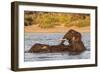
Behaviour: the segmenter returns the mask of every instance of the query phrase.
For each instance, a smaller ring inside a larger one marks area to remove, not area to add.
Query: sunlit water
[[[24,38],[25,43],[24,46],[25,44],[24,48],[25,46],[24,60],[25,62],[32,61],[41,61],[56,60],[62,60],[77,59],[89,59],[90,57],[90,34],[88,33],[82,33],[82,41],[83,41],[85,46],[87,50],[79,55],[69,55],[68,52],[58,53],[27,53],[27,52],[32,46],[33,45],[36,43],[46,44],[53,45],[57,45],[62,41],[57,40],[60,39],[64,36],[65,33],[25,33],[25,37]],[[65,43],[66,44],[68,44],[67,40]]]

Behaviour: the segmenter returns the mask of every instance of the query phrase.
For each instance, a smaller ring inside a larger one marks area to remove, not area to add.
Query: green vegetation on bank
[[[55,12],[40,12],[32,11],[34,12],[30,11],[25,11],[24,16],[24,25],[26,26],[33,25],[37,25],[38,23],[39,27],[44,28],[53,28],[54,27],[64,25],[62,26],[69,27],[73,26],[80,27],[85,27],[90,25],[90,15],[88,14],[81,14],[75,13],[77,14],[73,13],[63,13],[57,12],[59,13]]]

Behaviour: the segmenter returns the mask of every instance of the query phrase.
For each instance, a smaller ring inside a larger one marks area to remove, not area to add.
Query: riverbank
[[[58,32],[59,33],[66,32],[71,29],[73,29],[79,32],[90,32],[90,27],[89,26],[85,27],[79,27],[81,28],[77,27],[73,26],[74,27],[67,27],[61,26],[57,26],[53,28],[48,28],[44,29],[37,26],[39,25],[34,25],[30,26],[25,26],[24,29],[25,32],[32,32],[39,33],[37,32],[42,33],[44,32],[47,33],[45,32],[50,33],[57,33]]]

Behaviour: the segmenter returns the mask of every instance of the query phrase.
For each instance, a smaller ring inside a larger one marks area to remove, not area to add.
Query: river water
[[[58,60],[63,60],[78,59],[89,59],[90,57],[90,33],[82,33],[82,40],[87,50],[79,55],[69,55],[69,53],[68,52],[56,53],[27,53],[27,52],[32,46],[33,45],[36,43],[46,44],[53,45],[58,45],[61,41],[57,39],[61,39],[64,35],[66,33],[25,33],[24,42],[25,40],[24,45],[25,45],[24,48],[25,46],[24,51],[24,60],[25,62],[32,61],[43,61]],[[68,44],[67,40],[65,43],[66,44]]]

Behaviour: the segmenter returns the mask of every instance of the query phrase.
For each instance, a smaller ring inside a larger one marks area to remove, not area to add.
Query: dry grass
[[[34,31],[39,32],[65,32],[70,28],[76,29],[77,31],[77,29],[81,31],[87,31],[87,30],[89,31],[90,27],[89,29],[90,25],[90,16],[89,14],[85,14],[71,13],[60,13],[54,12],[56,13],[52,12],[39,12],[33,11],[35,12],[29,11],[25,11],[24,18],[25,32],[36,32]],[[82,29],[85,28],[85,30]]]

